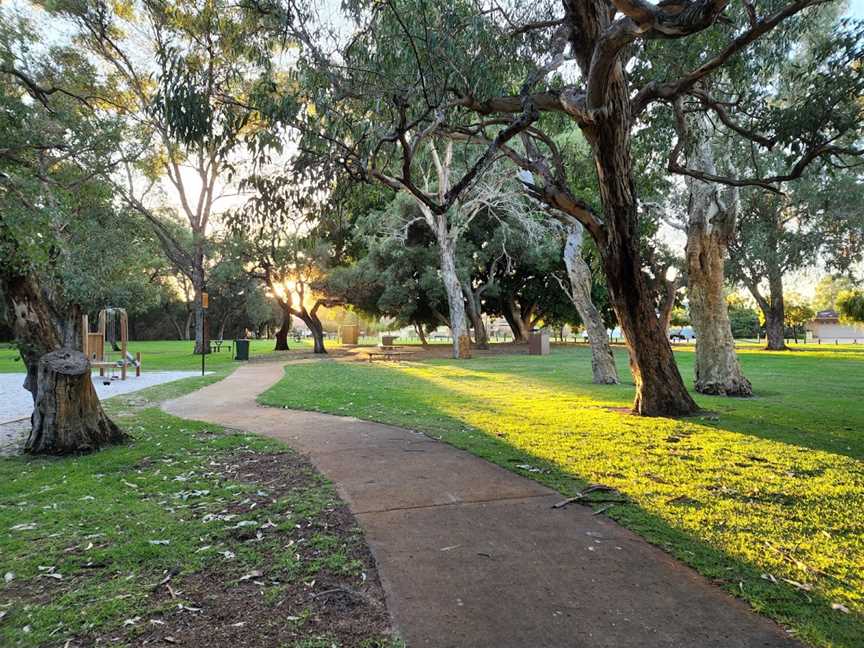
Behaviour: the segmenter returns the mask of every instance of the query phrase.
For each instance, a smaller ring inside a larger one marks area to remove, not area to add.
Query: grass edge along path
[[[230,371],[226,368],[217,373],[157,386],[104,401],[108,412],[134,436],[133,442],[79,457],[57,458],[13,457],[0,462],[0,646],[81,646],[102,638],[116,645],[138,645],[146,639],[182,641],[185,646],[224,645],[240,641],[243,645],[396,647],[402,643],[392,637],[373,563],[361,532],[330,484],[306,462],[278,441],[169,416],[155,408],[160,400],[176,397],[221,379]]]
[[[759,398],[748,400],[699,398],[704,407],[716,410],[688,420],[642,419],[625,414],[633,385],[608,388],[591,385],[587,351],[567,350],[545,358],[508,356],[457,363],[449,361],[391,364],[316,363],[286,367],[285,378],[258,399],[267,405],[328,412],[420,430],[571,496],[591,481],[611,485],[624,494],[627,503],[597,508],[694,568],[728,592],[748,601],[754,609],[786,625],[795,636],[820,647],[858,647],[864,635],[862,569],[864,558],[864,467],[860,462],[861,439],[853,439],[864,411],[836,412],[833,400],[824,411],[809,412],[805,389],[814,367],[852,382],[845,390],[826,378],[827,387],[842,402],[855,404],[854,388],[864,380],[864,357],[856,355],[833,362],[823,354],[806,356],[742,353],[745,371],[755,382]],[[685,375],[692,356],[678,356]],[[800,372],[799,385],[784,385]]]

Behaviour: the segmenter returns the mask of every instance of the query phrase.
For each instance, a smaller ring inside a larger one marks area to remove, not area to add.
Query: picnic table
[[[227,351],[231,352],[233,347],[230,340],[223,340],[211,340],[211,350],[215,350],[215,351],[220,353],[223,345],[227,347]]]
[[[397,347],[392,346],[386,347],[379,346],[376,350],[366,351],[368,360],[371,364],[376,358],[387,361],[391,361],[402,356],[411,355],[411,352],[402,351]]]

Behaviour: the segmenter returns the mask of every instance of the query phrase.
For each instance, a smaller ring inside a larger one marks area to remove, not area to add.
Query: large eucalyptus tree
[[[516,1],[511,3],[420,1],[349,3],[353,29],[327,30],[309,13],[289,1],[287,28],[301,47],[308,103],[327,118],[296,124],[329,145],[327,149],[360,177],[383,180],[418,197],[433,213],[446,213],[497,155],[503,154],[534,175],[531,193],[554,209],[581,223],[597,243],[615,311],[629,344],[631,365],[637,388],[634,411],[649,415],[681,415],[698,409],[683,383],[656,308],[656,296],[645,274],[640,232],[640,215],[632,148],[633,134],[658,119],[682,99],[706,95],[705,109],[719,116],[718,105],[734,125],[736,106],[723,106],[705,91],[707,83],[775,28],[796,30],[824,0],[797,0],[733,3],[729,0],[686,0],[656,4],[642,0],[565,0],[561,3]],[[813,159],[835,159],[858,152],[854,145],[829,132],[802,139],[803,125],[794,123],[783,129],[782,144],[790,153],[789,169],[763,177],[722,177],[676,164],[674,171],[709,181],[770,186],[799,174]],[[432,137],[456,137],[486,148],[442,196],[425,192],[418,183],[412,158]],[[591,149],[602,207],[595,209],[570,191],[563,162],[549,133],[550,115],[564,116],[582,132]],[[695,46],[702,49],[698,61],[687,67],[690,57],[673,55]],[[656,54],[658,48],[670,52],[665,65]],[[731,128],[734,135],[748,136],[748,130]]]
[[[119,197],[150,224],[172,264],[187,277],[194,291],[195,353],[209,352],[208,329],[202,296],[206,289],[208,268],[207,239],[219,209],[217,201],[237,190],[230,185],[247,152],[261,153],[278,138],[263,127],[258,113],[247,104],[259,68],[270,64],[258,57],[267,47],[257,26],[258,13],[240,3],[218,0],[147,0],[143,2],[65,0],[46,4],[46,8],[77,26],[73,40],[105,68],[110,91],[100,103],[100,110],[116,113],[126,121],[127,149],[139,151],[122,172],[109,175]],[[177,223],[185,223],[186,232],[178,235]]]

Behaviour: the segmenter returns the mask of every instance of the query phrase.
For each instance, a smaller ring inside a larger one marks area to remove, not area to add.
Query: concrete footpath
[[[801,646],[780,628],[631,532],[580,505],[551,509],[562,495],[448,445],[404,429],[343,417],[257,406],[254,398],[282,377],[282,364],[247,365],[222,381],[164,405],[166,411],[177,416],[216,423],[273,437],[304,453],[333,482],[358,519],[376,559],[394,624],[409,647],[460,648],[768,648]]]

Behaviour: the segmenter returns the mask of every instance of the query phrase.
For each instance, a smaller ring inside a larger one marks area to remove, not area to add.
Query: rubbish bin
[[[242,361],[249,361],[249,355],[250,341],[247,339],[236,339],[235,342],[235,360]]]
[[[537,331],[532,331],[529,333],[528,342],[529,355],[548,355],[550,352],[550,339],[549,332],[545,330],[541,330]]]

